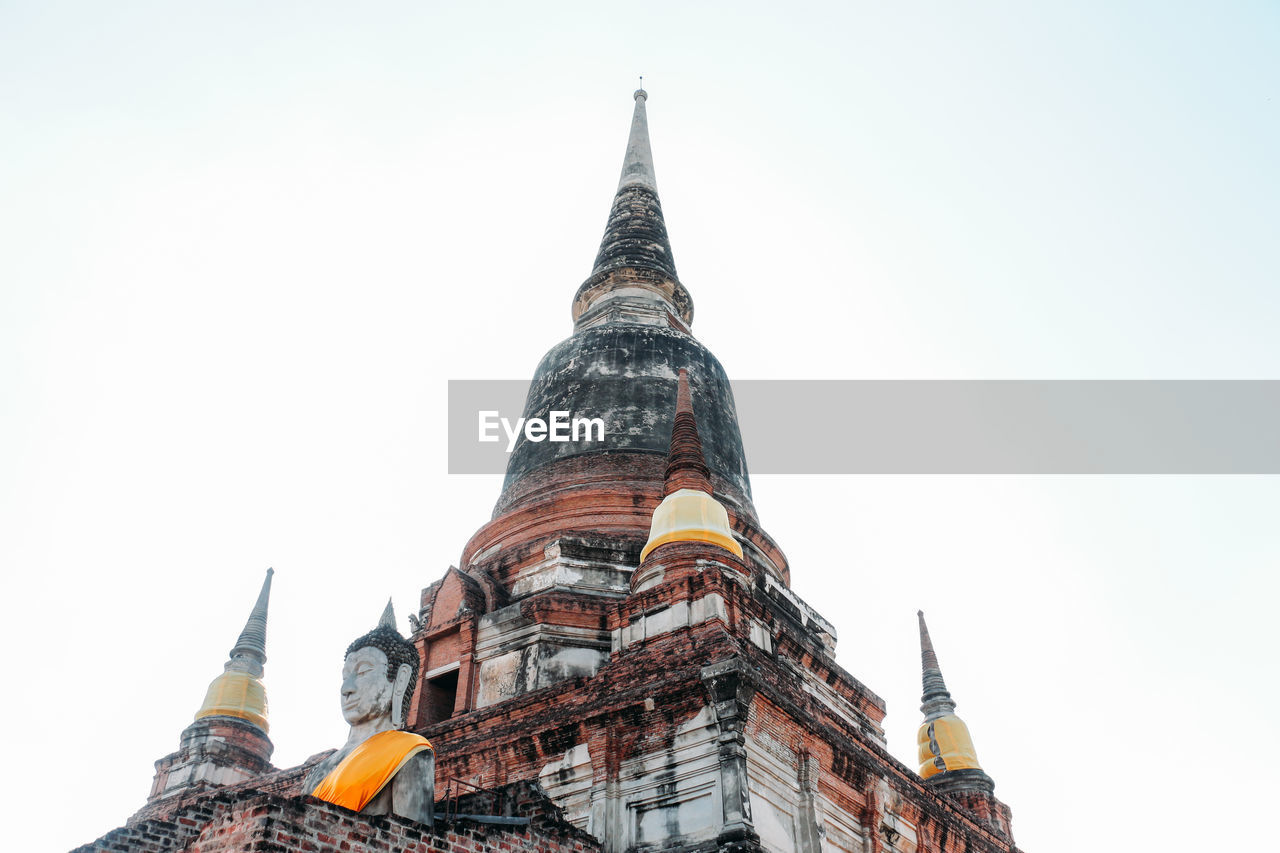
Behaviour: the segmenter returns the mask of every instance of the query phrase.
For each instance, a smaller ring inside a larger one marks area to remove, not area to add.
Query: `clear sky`
[[[620,166],[637,74],[645,74],[657,175],[678,268],[697,305],[694,329],[735,378],[1280,378],[1280,168],[1280,7],[1273,3],[651,3],[0,3],[0,548],[9,667],[5,795],[11,809],[57,817],[37,837],[28,818],[9,826],[26,849],[70,849],[118,825],[145,801],[155,760],[172,751],[243,624],[267,565],[276,568],[266,666],[276,764],[287,767],[344,739],[337,697],[342,651],[393,595],[401,620],[490,514],[500,478],[446,475],[445,380],[528,377],[542,354],[570,332],[570,297],[589,272]],[[914,610],[924,607],[948,682],[1027,851],[1262,849],[1274,841],[1276,674],[1278,478],[768,477],[753,481],[761,521],[790,556],[795,590],[838,625],[838,662],[887,700],[890,751],[913,765],[920,687]],[[813,412],[797,430],[839,431]]]

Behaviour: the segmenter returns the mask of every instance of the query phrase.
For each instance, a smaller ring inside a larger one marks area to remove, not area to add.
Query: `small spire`
[[[922,674],[923,690],[921,711],[925,714],[926,721],[934,720],[954,712],[956,705],[952,699],[944,681],[923,614],[922,609],[918,614],[922,663]]]
[[[273,569],[268,568],[258,598],[221,674],[208,687],[204,701],[196,714],[196,720],[213,716],[229,716],[244,719],[255,725],[265,733],[268,729],[266,693],[262,681],[266,659],[265,645],[268,608]]]
[[[691,392],[687,369],[681,368],[678,374],[677,402],[665,476],[664,497],[682,489],[694,489],[709,494],[713,492],[693,409]]]
[[[392,599],[389,598],[377,626],[376,627],[381,628],[386,627],[395,630],[395,620],[393,608]]]
[[[648,540],[641,552],[641,564],[658,546],[671,542],[703,542],[720,547],[743,559],[743,548],[734,538],[726,509],[714,496],[692,406],[692,398],[687,370],[681,369],[678,374],[677,403],[665,475],[664,498],[654,511]]]
[[[995,784],[982,769],[967,724],[954,713],[956,705],[946,687],[924,618],[923,611],[918,611],[923,677],[923,693],[921,709],[925,718],[917,733],[918,758],[920,762],[920,774],[928,784],[950,792],[971,791],[991,793]]]
[[[268,567],[258,598],[238,639],[230,654],[231,658],[248,656],[256,659],[261,666],[267,660],[265,648],[268,608],[272,578],[274,570]]]

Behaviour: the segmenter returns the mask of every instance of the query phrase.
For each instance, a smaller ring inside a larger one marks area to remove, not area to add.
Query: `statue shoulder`
[[[392,803],[391,808],[393,813],[427,825],[432,825],[434,804],[435,763],[434,753],[428,748],[417,752],[408,759],[396,774],[391,784]]]
[[[327,754],[311,767],[304,778],[302,786],[302,793],[309,794],[324,780],[343,759],[349,750],[336,749],[330,750]]]

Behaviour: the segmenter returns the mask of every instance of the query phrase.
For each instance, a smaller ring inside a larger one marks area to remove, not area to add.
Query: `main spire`
[[[603,238],[590,276],[575,296],[573,313],[577,328],[614,322],[673,326],[687,332],[692,319],[692,300],[678,278],[656,185],[646,110],[647,92],[641,88],[634,93],[635,104],[628,141],[618,185]]]
[[[593,277],[611,270],[626,269],[650,270],[674,280],[678,279],[656,185],[646,111],[647,93],[641,88],[635,92],[635,104],[630,132],[617,190],[603,239],[592,272]]]

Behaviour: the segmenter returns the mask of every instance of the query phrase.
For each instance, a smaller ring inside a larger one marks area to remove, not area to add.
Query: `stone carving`
[[[392,606],[390,600],[376,628],[353,642],[347,649],[340,697],[343,714],[351,728],[345,745],[314,767],[304,782],[304,790],[319,798],[366,814],[395,814],[428,825],[432,824],[434,792],[434,755],[430,743],[420,736],[403,730],[419,667],[416,649],[395,630]]]

